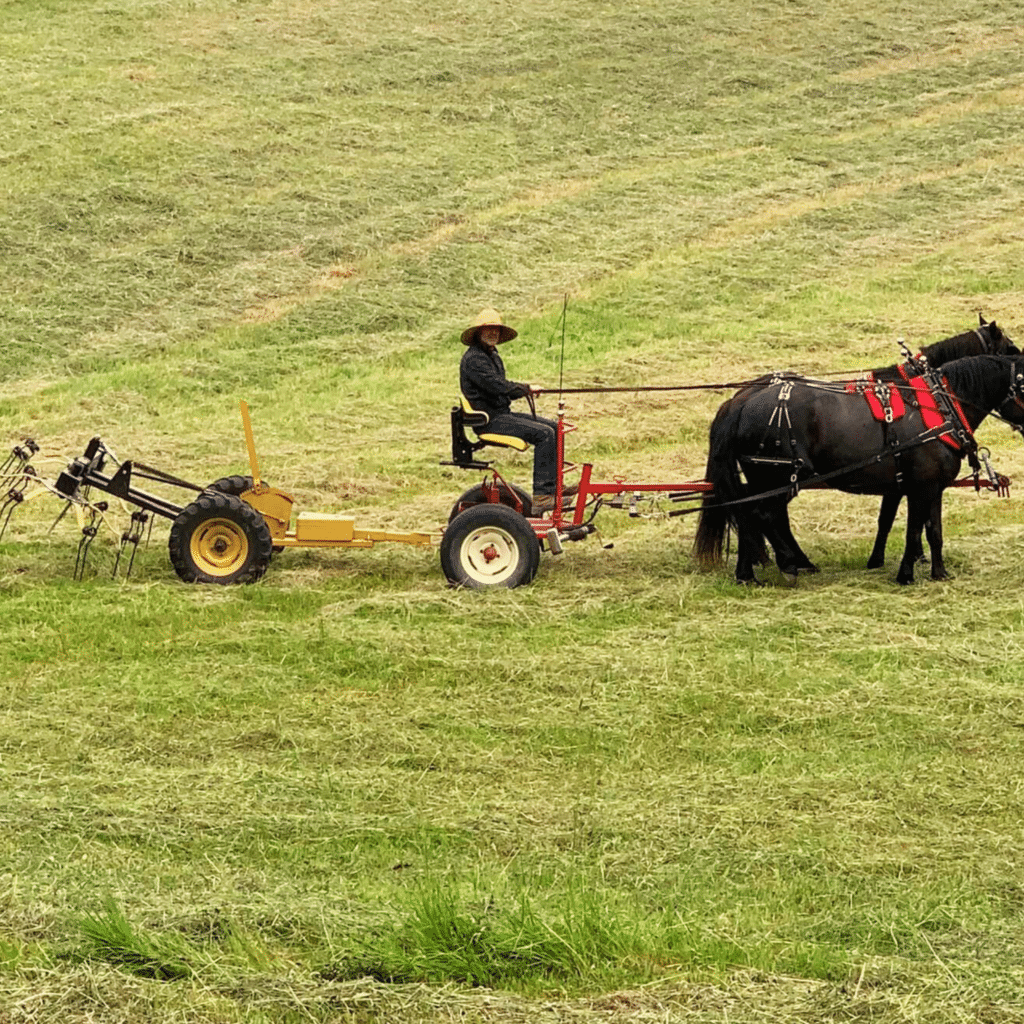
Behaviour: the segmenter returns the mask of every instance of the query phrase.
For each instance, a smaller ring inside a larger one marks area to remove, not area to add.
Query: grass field
[[[175,578],[160,523],[129,577],[110,578],[124,516],[115,508],[79,583],[71,579],[80,533],[49,497],[18,509],[0,544],[0,1017],[1,1024],[371,1022],[1024,1022],[1024,695],[1020,440],[991,420],[978,435],[1016,487],[1009,501],[959,490],[945,499],[948,582],[894,586],[898,530],[884,570],[867,572],[877,502],[835,494],[804,494],[791,508],[800,543],[825,571],[788,589],[773,570],[757,591],[693,567],[693,520],[601,512],[602,538],[545,558],[533,586],[484,595],[446,588],[435,551],[394,545],[364,552],[282,552],[254,587],[188,587]],[[988,317],[1024,338],[1024,24],[1010,0],[695,3],[265,0],[0,0],[0,439],[37,438],[40,468],[55,474],[97,434],[119,454],[203,483],[247,468],[237,400],[249,401],[264,475],[308,510],[352,512],[361,526],[440,531],[456,495],[479,479],[444,466],[462,330],[482,306],[497,306],[521,333],[503,352],[512,377],[550,385],[730,382],[778,367],[816,373],[881,365]],[[571,401],[571,458],[594,462],[596,478],[699,478],[719,392],[587,395]],[[509,456],[502,471],[528,485],[530,457]]]

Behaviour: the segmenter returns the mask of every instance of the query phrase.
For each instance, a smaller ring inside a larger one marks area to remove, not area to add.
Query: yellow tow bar
[[[293,497],[285,492],[269,486],[261,480],[248,405],[243,399],[240,406],[253,484],[252,489],[241,494],[241,498],[261,514],[269,527],[275,547],[342,548],[368,548],[383,542],[401,543],[428,547],[435,542],[436,535],[428,533],[365,529],[355,527],[354,518],[339,514],[302,512],[295,515],[293,524]]]

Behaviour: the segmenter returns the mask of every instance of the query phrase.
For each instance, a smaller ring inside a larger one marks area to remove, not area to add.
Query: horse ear
[[[986,327],[986,322],[983,316],[979,311],[979,327]]]

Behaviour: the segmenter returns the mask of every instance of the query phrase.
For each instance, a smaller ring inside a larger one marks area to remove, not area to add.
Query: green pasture
[[[803,494],[791,508],[799,540],[824,571],[789,588],[772,568],[752,591],[692,564],[693,517],[667,518],[668,504],[599,514],[600,537],[544,558],[533,586],[485,594],[447,589],[434,550],[394,545],[367,551],[283,551],[253,587],[184,586],[170,568],[162,520],[127,577],[111,575],[126,514],[114,501],[79,582],[72,579],[80,525],[49,495],[16,509],[0,549],[0,1024],[548,1022],[1024,1022],[1024,543],[1021,519],[1024,452],[1005,424],[985,422],[978,437],[1015,485],[1008,500],[959,489],[944,501],[948,582],[894,586],[899,528],[885,570],[866,571],[878,502],[834,493]],[[521,335],[503,350],[512,377],[549,386],[721,383],[710,392],[589,394],[571,399],[569,456],[603,479],[670,480],[702,477],[708,424],[732,383],[777,367],[819,374],[880,365],[990,318],[1024,344],[1024,23],[1011,0],[714,3],[436,0],[0,0],[0,442],[39,441],[38,470],[51,478],[97,434],[117,453],[202,484],[248,470],[238,400],[249,402],[263,474],[305,510],[352,513],[360,526],[441,532],[454,499],[481,477],[444,466],[462,330],[483,306],[497,306]],[[528,486],[530,456],[507,456],[501,472]]]

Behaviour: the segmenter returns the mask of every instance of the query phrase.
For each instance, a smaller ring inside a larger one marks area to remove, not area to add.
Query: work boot
[[[554,510],[555,506],[555,494],[537,494],[532,497],[532,510],[534,515],[538,516]],[[562,498],[562,507],[569,503],[569,499],[578,492],[578,487],[572,486],[564,488]]]

